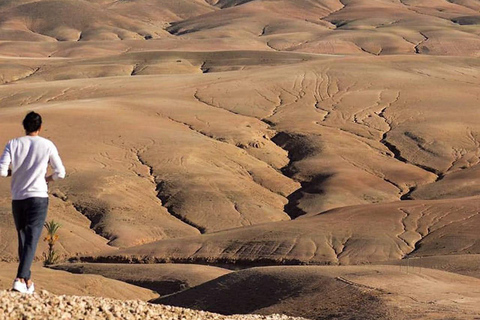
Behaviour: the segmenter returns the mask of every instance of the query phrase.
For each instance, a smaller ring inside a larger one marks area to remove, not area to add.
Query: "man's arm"
[[[57,150],[55,146],[53,146],[50,155],[50,164],[53,169],[54,169],[54,173],[46,178],[46,182],[51,182],[56,180],[65,178],[66,172],[60,157]]]
[[[11,171],[9,167],[11,163],[11,155],[10,144],[8,143],[5,148],[4,152],[0,158],[0,176],[5,177],[11,176]]]

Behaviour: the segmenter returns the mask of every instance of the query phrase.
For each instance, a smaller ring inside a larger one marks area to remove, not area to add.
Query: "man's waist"
[[[23,200],[29,198],[33,198],[37,197],[38,198],[48,198],[48,193],[46,192],[29,192],[27,193],[12,193],[12,200]]]

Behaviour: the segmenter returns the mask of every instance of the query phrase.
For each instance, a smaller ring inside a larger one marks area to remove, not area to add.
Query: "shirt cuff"
[[[65,174],[64,172],[60,172],[60,173],[55,172],[55,174],[54,172],[52,176],[53,180],[65,179],[63,178],[65,178]]]

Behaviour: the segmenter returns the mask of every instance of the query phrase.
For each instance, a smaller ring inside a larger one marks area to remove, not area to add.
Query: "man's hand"
[[[49,184],[49,183],[54,181],[53,176],[54,175],[49,175],[51,176],[47,176],[46,179],[47,184]]]

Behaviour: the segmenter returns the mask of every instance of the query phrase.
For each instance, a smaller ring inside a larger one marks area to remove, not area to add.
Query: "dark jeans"
[[[45,221],[48,209],[49,199],[47,198],[32,197],[22,200],[12,200],[12,210],[18,236],[18,253],[20,262],[17,273],[17,278],[22,278],[26,280],[30,280],[31,274],[30,270],[38,243]]]

